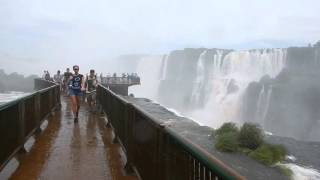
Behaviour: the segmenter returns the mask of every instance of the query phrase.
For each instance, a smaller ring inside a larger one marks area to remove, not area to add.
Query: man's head
[[[91,69],[90,71],[90,75],[94,75],[95,71],[96,70]]]
[[[58,69],[57,74],[60,74],[60,70],[59,71]]]
[[[70,70],[71,69],[67,68],[66,71],[69,72]]]

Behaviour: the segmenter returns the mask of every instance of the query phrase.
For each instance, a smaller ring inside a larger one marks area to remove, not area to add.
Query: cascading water
[[[205,61],[204,55],[208,52],[206,51],[205,51],[200,54],[197,64],[197,74],[196,81],[195,81],[193,90],[191,96],[191,103],[193,103],[197,105],[199,104],[199,100],[201,95],[201,92],[205,85],[205,69],[204,69],[205,64],[204,60]]]
[[[263,127],[267,126],[266,125],[266,117],[269,107],[270,100],[272,92],[272,86],[267,86],[269,87],[263,86],[259,94],[258,102],[257,103],[257,110],[255,116],[255,122],[258,122]]]
[[[231,121],[236,122],[242,122],[241,116],[243,95],[249,83],[260,80],[263,76],[267,75],[272,78],[276,76],[284,68],[286,61],[286,49],[265,49],[263,50],[237,51],[215,50],[210,54],[208,50],[204,50],[199,54],[197,62],[194,67],[196,76],[189,95],[185,97],[184,101],[192,104],[191,108],[186,111],[183,107],[175,109],[190,117],[202,124],[216,128],[225,122]],[[170,56],[155,56],[142,58],[139,62],[136,71],[141,77],[141,86],[135,86],[128,89],[138,97],[145,97],[159,102],[166,106],[167,105],[159,96],[162,92],[158,91],[161,80],[165,82],[169,64]],[[257,105],[259,106],[256,115],[256,121],[263,124],[267,112],[268,104],[271,94],[273,88],[269,89],[264,89]],[[176,81],[183,79],[184,73],[191,73],[186,70],[183,72],[180,67],[179,72],[180,77],[176,77]],[[185,100],[187,98],[191,99],[188,101]],[[165,88],[172,88],[166,86]],[[183,92],[185,89],[181,89]]]
[[[211,89],[210,97],[204,108],[196,110],[190,113],[192,118],[198,120],[201,124],[205,124],[212,127],[218,127],[224,123],[230,121],[241,123],[241,104],[242,97],[249,83],[255,81],[259,81],[264,75],[268,75],[271,77],[275,77],[283,68],[285,64],[286,54],[286,50],[282,49],[272,49],[269,50],[235,51],[231,52],[224,57],[221,61],[214,58],[214,66],[212,70],[213,74],[210,81]],[[216,56],[220,56],[217,52]],[[263,106],[268,107],[268,104]]]
[[[169,56],[168,55],[164,55],[163,60],[162,58],[161,72],[160,76],[160,80],[165,80],[166,79],[166,75],[168,60]]]
[[[158,89],[160,81],[159,73],[160,75],[161,73],[161,67],[160,69],[163,60],[163,56],[148,56],[141,59],[140,60],[137,67],[136,72],[141,78],[141,86],[133,86],[129,88],[129,93],[133,93],[136,97],[143,97],[148,98],[153,100],[157,100]]]

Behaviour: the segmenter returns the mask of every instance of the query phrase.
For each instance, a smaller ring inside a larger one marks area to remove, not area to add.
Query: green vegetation
[[[248,148],[253,150],[259,147],[263,142],[264,135],[261,129],[258,125],[250,123],[244,123],[242,127],[241,128],[239,135],[239,142],[241,147]]]
[[[228,152],[234,152],[238,150],[238,134],[234,132],[229,132],[222,134],[218,136],[217,137],[217,141],[215,145],[216,148],[221,151]]]
[[[228,122],[230,123],[224,123],[220,128],[216,130],[214,134],[217,140],[215,146],[218,150],[226,152],[234,152],[238,150],[238,142],[239,130],[235,123]]]
[[[215,135],[217,136],[227,133],[231,132],[236,133],[240,132],[239,131],[239,130],[235,123],[229,122],[228,123],[224,123],[220,128],[215,131]]]
[[[258,125],[250,123],[244,123],[240,129],[235,125],[237,124],[229,122],[224,124],[218,129],[214,131],[214,135],[216,140],[215,143],[215,148],[221,151],[226,152],[239,152],[245,154],[259,162],[268,166],[273,165],[285,159],[287,152],[284,146],[280,145],[276,145],[270,144],[264,142],[264,134],[262,130]],[[280,166],[276,165],[281,171],[284,174],[290,177],[292,173],[290,169],[289,169],[284,166]]]
[[[266,165],[271,165],[281,161],[282,160],[284,160],[286,153],[286,151],[284,147],[280,145],[263,144],[255,150],[250,153],[249,156],[258,161]]]

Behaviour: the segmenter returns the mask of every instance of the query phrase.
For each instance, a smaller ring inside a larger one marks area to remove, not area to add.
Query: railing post
[[[48,92],[49,99],[48,97],[49,101],[49,116],[53,116],[54,112],[53,107],[54,109],[54,98],[55,100],[54,93],[54,89],[50,89]]]
[[[22,147],[19,149],[19,153],[25,153],[26,151],[24,147],[25,133],[25,102],[24,100],[20,102],[19,101],[18,107],[19,119],[18,124],[19,122],[18,126],[19,132],[19,137],[18,144]]]
[[[57,87],[56,85],[55,91],[55,95],[56,103],[55,101],[56,110],[60,109],[61,107],[61,100],[60,96],[61,92],[60,91],[61,89],[59,88],[61,88],[59,84]]]
[[[125,167],[126,172],[128,173],[132,173],[134,172],[133,169],[134,153],[133,148],[134,144],[133,143],[133,136],[134,138],[133,129],[134,125],[133,124],[135,120],[135,111],[133,105],[130,103],[129,102],[126,106],[127,120],[127,128],[125,128],[127,132],[126,133],[128,139],[127,140],[127,150],[126,148],[127,154],[127,161]]]
[[[119,131],[118,127],[119,121],[118,116],[119,118],[118,110],[116,101],[116,97],[112,97],[112,105],[111,120],[112,123],[111,124],[114,129],[113,128],[114,136],[113,143],[118,143],[118,135]]]
[[[164,152],[165,150],[165,135],[163,130],[165,127],[164,125],[160,124],[160,128],[158,130],[158,135],[157,133],[158,139],[158,153],[157,159],[158,165],[157,172],[156,176],[158,180],[166,179],[165,178],[165,163],[166,157]]]
[[[41,125],[41,119],[40,104],[40,93],[36,93],[35,97],[34,98],[34,110],[36,122],[36,129],[35,133],[38,134],[42,132],[40,131],[42,131],[40,127]]]

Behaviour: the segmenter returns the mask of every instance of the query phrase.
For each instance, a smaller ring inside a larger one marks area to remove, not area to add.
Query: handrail
[[[244,177],[207,152],[199,146],[177,133],[169,127],[163,125],[163,123],[140,107],[129,102],[125,99],[99,84],[97,90],[97,99],[100,103],[108,118],[108,122],[113,129],[117,140],[119,141],[127,157],[127,164],[133,168],[141,179],[146,180],[150,179],[161,180],[171,179],[174,180],[186,180],[233,179],[245,179]]]
[[[24,144],[30,136],[32,136],[36,130],[40,130],[40,126],[45,117],[49,114],[52,110],[60,105],[60,86],[52,82],[46,81],[42,79],[35,79],[35,89],[39,89],[37,91],[7,103],[0,105],[0,171],[4,168],[7,163],[20,151],[24,151]]]

